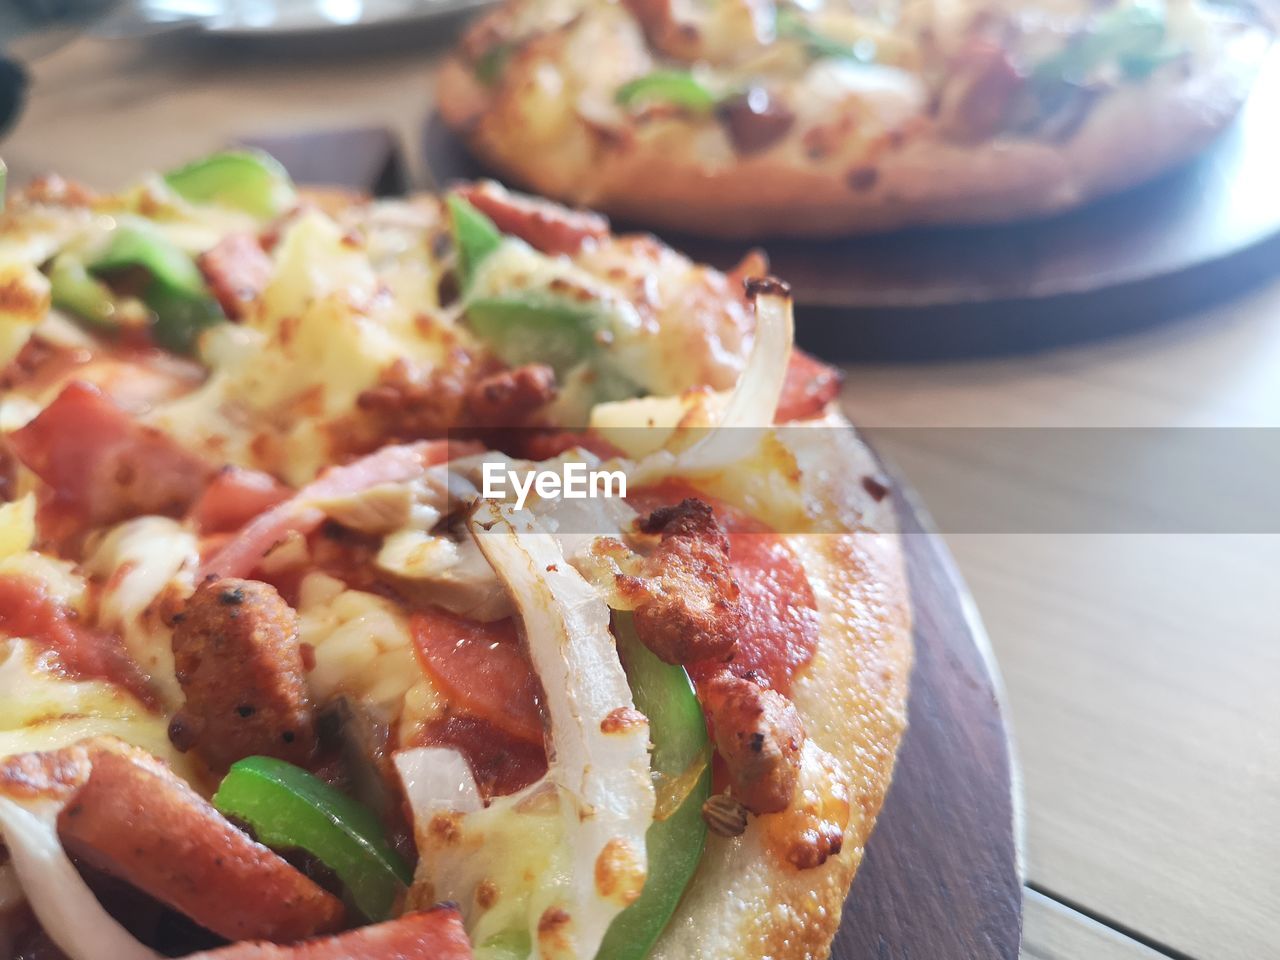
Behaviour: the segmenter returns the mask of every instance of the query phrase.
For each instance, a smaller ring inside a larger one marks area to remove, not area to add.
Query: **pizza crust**
[[[804,564],[819,606],[820,638],[815,660],[797,678],[791,695],[811,741],[835,758],[849,781],[852,816],[841,852],[819,867],[798,871],[765,848],[768,820],[783,814],[751,818],[744,836],[730,839],[710,835],[698,872],[649,960],[804,960],[827,957],[855,873],[891,781],[896,752],[906,724],[906,696],[912,660],[911,615],[901,541],[895,533],[860,532],[840,535],[825,533],[786,536]],[[842,422],[848,428],[853,456],[867,464],[874,461],[845,421],[837,417],[826,421],[827,430]],[[877,508],[864,503],[859,513],[872,517]]]
[[[1238,25],[1222,26],[1216,55],[1185,76],[1174,69],[1110,94],[1095,107],[1079,132],[1064,144],[1007,137],[967,147],[928,135],[904,137],[900,146],[875,151],[873,160],[806,163],[791,144],[710,168],[698,160],[696,136],[650,142],[632,137],[610,146],[588,124],[562,116],[545,142],[525,122],[520,91],[503,88],[495,95],[480,86],[459,58],[448,60],[438,79],[440,113],[483,161],[524,188],[650,226],[725,237],[830,236],[932,224],[1000,222],[1055,213],[1140,183],[1185,161],[1207,146],[1237,113],[1270,46],[1264,29]]]

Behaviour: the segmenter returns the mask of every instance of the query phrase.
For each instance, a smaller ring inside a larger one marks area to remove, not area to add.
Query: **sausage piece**
[[[39,797],[66,800],[56,824],[67,853],[137,888],[187,916],[210,931],[230,939],[259,938],[285,942],[341,928],[346,916],[343,904],[266,847],[244,835],[159,760],[112,737],[91,739],[57,751],[13,756],[0,762],[0,792],[19,799]]]
[[[795,794],[805,733],[795,706],[782,694],[724,670],[716,674],[700,687],[700,695],[714,734],[715,743],[730,776],[733,796],[754,814],[777,812],[787,808]]]
[[[305,683],[298,637],[298,616],[270,585],[256,581],[227,578],[203,584],[188,602],[175,627],[172,641],[178,680],[186,695],[186,704],[170,723],[169,738],[183,751],[196,746],[214,767],[224,767],[249,755],[268,755],[299,764],[307,763],[315,749],[314,718]]]
[[[458,911],[454,907],[442,906],[427,911],[407,914],[394,920],[346,932],[336,936],[299,943],[284,947],[269,943],[239,943],[215,950],[191,955],[185,960],[349,960],[354,957],[364,960],[472,960],[472,950]]]
[[[708,504],[690,497],[674,507],[661,507],[638,523],[642,533],[662,535],[657,550],[643,562],[642,569],[651,576],[628,578],[619,585],[623,592],[641,594],[644,598],[633,610],[638,637],[656,655],[667,663],[685,664],[708,660],[726,660],[734,654],[742,616],[738,585],[729,566],[729,541]]]
[[[490,218],[500,231],[519,237],[541,252],[553,255],[577,253],[587,241],[604,239],[609,233],[609,223],[603,216],[591,212],[571,209],[540,199],[510,192],[494,181],[483,181],[459,188],[457,192],[478,210]]]
[[[469,387],[466,398],[468,419],[477,426],[490,427],[514,427],[526,422],[531,415],[555,399],[557,392],[555,374],[551,367],[543,364],[529,364],[517,368],[501,371],[481,378]]]

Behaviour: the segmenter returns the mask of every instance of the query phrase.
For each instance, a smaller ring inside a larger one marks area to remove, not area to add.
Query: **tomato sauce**
[[[0,634],[27,639],[46,648],[56,659],[57,664],[66,675],[75,679],[105,679],[128,690],[149,706],[156,705],[146,677],[127,655],[119,638],[109,633],[91,628],[79,622],[78,614],[50,596],[40,581],[20,576],[0,575]]]
[[[785,540],[767,526],[733,506],[701,492],[686,482],[670,479],[658,485],[634,491],[628,499],[631,506],[643,513],[693,497],[708,503],[730,538],[730,565],[740,588],[740,598],[745,614],[736,654],[728,667],[740,677],[752,672],[766,680],[770,687],[789,697],[794,676],[812,660],[818,645],[817,603],[801,561]],[[722,666],[717,663],[690,664],[689,673],[697,683]]]

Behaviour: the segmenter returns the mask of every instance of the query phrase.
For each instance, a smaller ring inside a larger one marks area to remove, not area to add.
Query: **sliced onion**
[[[653,818],[655,796],[649,773],[648,724],[636,710],[609,626],[611,613],[598,591],[567,563],[558,543],[528,513],[483,500],[471,520],[471,534],[508,589],[520,613],[532,663],[543,685],[550,730],[551,766],[548,775],[560,790],[566,841],[572,851],[572,902],[568,909],[578,956],[584,960],[593,957],[611,920],[643,885],[645,866],[645,833]],[[598,887],[597,878],[605,861],[627,876],[607,895]],[[610,717],[629,716],[630,722],[611,732]]]
[[[441,810],[468,813],[479,810],[483,805],[470,767],[466,759],[459,751],[450,748],[420,747],[395,752],[393,758],[416,822],[426,823],[433,814]]]
[[[649,773],[647,721],[636,711],[609,627],[610,612],[600,596],[567,561],[555,537],[528,514],[482,500],[469,521],[471,535],[508,590],[521,618],[532,664],[542,683],[549,728],[550,771],[543,779],[515,795],[499,798],[483,809],[442,811],[439,805],[456,792],[468,799],[470,794],[452,751],[431,751],[409,759],[415,779],[415,818],[421,858],[416,889],[463,903],[470,934],[480,945],[492,936],[527,930],[538,957],[549,960],[592,960],[612,920],[641,891],[646,869],[645,834],[653,819],[655,796]],[[495,905],[480,905],[475,889],[486,881],[504,891]],[[432,829],[436,816],[450,815],[448,830]],[[418,763],[439,768],[428,775]]]
[[[745,368],[724,406],[721,419],[697,442],[676,454],[665,449],[647,457],[638,464],[632,474],[632,481],[638,485],[674,474],[697,474],[722,470],[752,455],[767,429],[772,425],[784,384],[793,340],[793,318],[791,296],[774,289],[765,289],[755,295],[757,322],[753,346]]]
[[[22,904],[25,900],[17,875],[12,863],[6,861],[0,868],[0,916]]]
[[[26,806],[0,796],[0,829],[26,896],[43,929],[59,948],[73,960],[159,960],[159,955],[136,940],[104,910],[65,854],[57,835],[56,820],[63,804],[44,798]]]

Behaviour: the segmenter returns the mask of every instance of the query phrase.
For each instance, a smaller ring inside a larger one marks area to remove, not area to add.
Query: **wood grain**
[[[1163,955],[1033,891],[1028,891],[1024,900],[1024,937],[1021,960],[1164,960]]]
[[[915,622],[916,661],[909,701],[909,723],[889,795],[853,887],[833,949],[833,960],[914,960],[1013,960],[1018,954],[1021,925],[1021,881],[1014,787],[1007,735],[1002,718],[998,684],[988,666],[985,633],[942,540],[927,532],[916,509],[899,497]]]
[[[1247,960],[1275,956],[1280,934],[1280,647],[1275,595],[1280,539],[1273,535],[1077,535],[945,533],[984,616],[1006,680],[1027,799],[1028,877],[1037,887],[1196,960]],[[868,426],[1205,426],[1280,429],[1280,283],[1247,299],[1137,337],[1023,359],[915,366],[850,366],[844,404],[852,420]],[[914,443],[939,434],[931,430],[883,433],[877,444],[940,516],[956,516],[955,477],[968,476],[987,487],[992,502],[1019,495],[1035,475],[1035,464],[990,464],[976,451]],[[1091,494],[1063,483],[1062,495],[1085,499]],[[1223,496],[1232,496],[1233,478],[1223,476]]]

